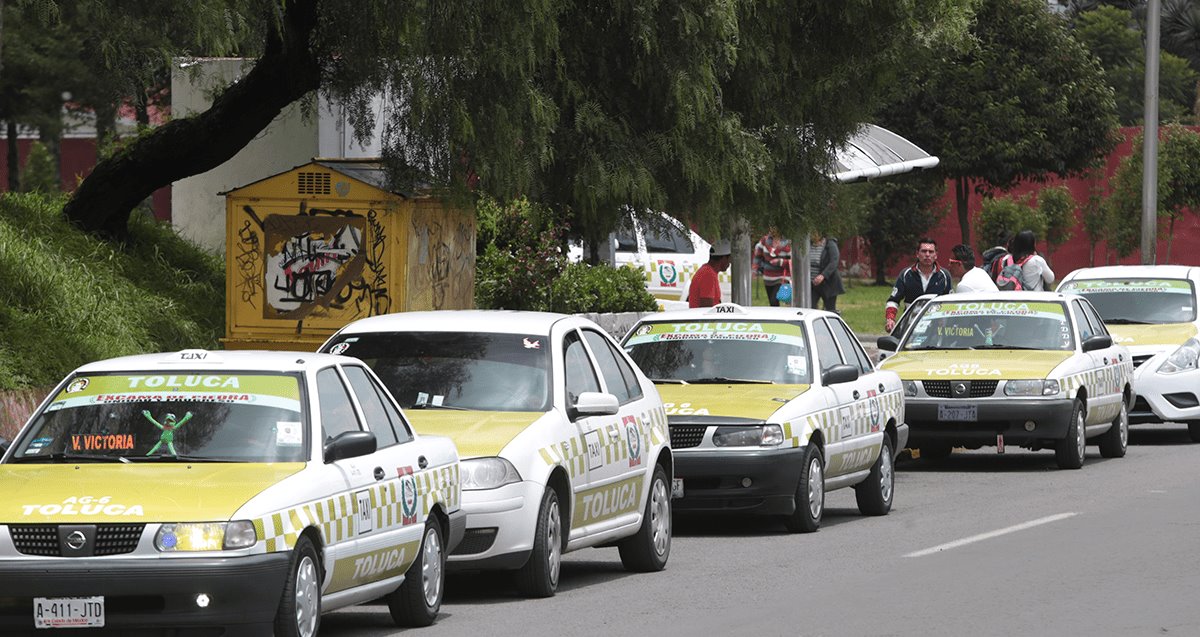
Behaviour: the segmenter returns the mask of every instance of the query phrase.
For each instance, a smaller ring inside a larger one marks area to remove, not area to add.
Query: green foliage
[[[1169,262],[1174,225],[1184,214],[1200,209],[1200,134],[1180,125],[1170,125],[1163,128],[1160,134],[1158,161],[1158,191],[1157,212],[1159,222],[1166,225]],[[1143,163],[1143,139],[1140,135],[1133,141],[1134,153],[1120,163],[1112,180],[1112,194],[1108,202],[1108,221],[1110,225],[1109,245],[1122,257],[1130,255],[1140,246],[1141,234]]]
[[[72,369],[88,361],[124,355],[195,347],[218,348],[224,320],[224,282],[223,261],[176,236],[170,228],[141,217],[132,222],[130,244],[124,251],[73,229],[60,215],[64,198],[12,193],[0,196],[0,389],[53,385]]]
[[[989,198],[984,200],[977,222],[977,236],[982,237],[976,242],[978,254],[993,246],[995,238],[1004,234],[1011,235],[1024,230],[1031,230],[1039,240],[1046,238],[1047,221],[1030,202],[1029,195],[1020,197]]]
[[[1081,220],[1083,232],[1089,243],[1089,266],[1096,266],[1095,250],[1098,243],[1106,240],[1109,226],[1103,188],[1096,182],[1089,190],[1088,200],[1083,207]]]
[[[934,204],[944,195],[945,183],[937,173],[923,173],[909,176],[904,180],[872,182],[866,186],[868,212],[862,223],[861,235],[868,241],[877,284],[886,283],[888,269],[898,260],[915,254],[918,240],[929,232],[946,212]]]
[[[31,146],[21,180],[21,190],[25,192],[39,192],[45,194],[57,193],[61,190],[58,169],[46,147],[40,141],[35,141]]]
[[[1118,257],[1127,257],[1139,248],[1141,233],[1140,222],[1141,218],[1142,168],[1142,138],[1140,134],[1133,142],[1134,154],[1121,160],[1110,182],[1111,192],[1105,204],[1106,239],[1108,248],[1116,253]],[[1160,196],[1162,191],[1160,183]]]
[[[616,268],[606,265],[591,265],[584,263],[570,263],[552,286],[550,311],[566,313],[608,312],[651,312],[657,310],[657,304],[653,296],[646,290],[644,274],[639,270],[629,266]]]
[[[1072,238],[1073,229],[1076,224],[1076,204],[1070,190],[1065,186],[1043,188],[1037,195],[1038,203],[1038,214],[1043,219],[1045,226],[1045,234],[1039,236],[1044,237],[1047,247],[1047,252],[1052,252]]]

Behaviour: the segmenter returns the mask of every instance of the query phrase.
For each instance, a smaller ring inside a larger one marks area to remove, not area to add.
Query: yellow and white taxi
[[[548,313],[496,311],[399,312],[349,323],[322,346],[322,351],[352,355],[365,360],[402,403],[419,431],[451,436],[462,454],[463,507],[468,513],[466,536],[448,563],[455,569],[515,570],[518,591],[530,597],[551,597],[558,588],[562,553],[576,549],[617,544],[623,565],[634,572],[664,569],[671,547],[671,491],[672,461],[662,403],[654,387],[603,330],[585,318]]]
[[[102,627],[119,634],[141,629],[209,631],[203,634],[316,635],[322,612],[385,597],[398,625],[432,624],[442,602],[444,557],[461,538],[465,521],[460,505],[457,452],[450,439],[415,435],[387,392],[367,366],[352,358],[305,353],[188,351],[127,357],[88,364],[74,371],[45,399],[0,461],[0,599],[6,600],[0,619],[0,633]]]
[[[1136,399],[1130,413],[1130,422],[1134,424],[1150,422],[1186,422],[1192,442],[1200,442],[1200,338],[1200,315],[1197,310],[1197,289],[1200,284],[1200,268],[1175,265],[1149,265],[1145,266],[1108,266],[1076,270],[1065,277],[1057,290],[1082,295],[1091,302],[1117,342],[1130,350],[1135,368],[1133,382]]]
[[[824,311],[788,308],[750,308],[725,303],[715,307],[669,312],[645,317],[622,341],[630,356],[657,385],[666,407],[672,448],[676,456],[676,510],[682,512],[778,514],[792,532],[814,532],[820,527],[826,491],[853,485],[861,512],[867,515],[887,515],[894,499],[894,462],[896,450],[906,447],[907,437],[901,383],[896,373],[876,370],[854,334],[838,315]]]
[[[879,349],[897,352],[880,365],[899,374],[905,385],[906,419],[912,429],[910,445],[919,448],[921,457],[936,459],[949,455],[954,447],[976,448],[994,445],[1001,454],[1009,443],[1035,450],[1054,447],[1059,468],[1081,468],[1088,439],[1096,439],[1104,457],[1122,457],[1126,451],[1128,432],[1128,406],[1133,403],[1131,356],[1125,347],[1116,345],[1086,298],[1046,292],[997,292],[943,295],[927,302],[899,342],[889,335],[879,339]]]

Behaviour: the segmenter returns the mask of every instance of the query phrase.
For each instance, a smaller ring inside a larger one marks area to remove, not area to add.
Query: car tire
[[[802,458],[801,473],[794,498],[796,511],[783,519],[788,531],[809,533],[817,531],[820,525],[823,512],[825,495],[823,461],[820,453],[814,444],[808,444],[805,448]]]
[[[857,505],[863,515],[877,516],[888,515],[893,504],[895,480],[894,457],[891,438],[884,434],[879,456],[872,466],[866,480],[854,486]]]
[[[533,546],[529,559],[515,574],[515,584],[518,591],[525,596],[533,598],[544,598],[554,596],[559,582],[564,534],[558,496],[554,489],[548,486],[543,494],[538,515]]]
[[[1120,458],[1125,456],[1127,451],[1129,422],[1127,405],[1122,398],[1120,412],[1114,420],[1110,428],[1101,438],[1099,442],[1099,449],[1103,458]]]
[[[1195,443],[1200,443],[1200,421],[1192,421],[1187,423],[1188,425],[1188,430],[1191,441]]]
[[[288,578],[285,584],[274,622],[275,635],[282,637],[314,637],[319,631],[321,608],[321,568],[317,553],[311,541],[307,536],[301,535],[294,548]]]
[[[1086,436],[1084,420],[1084,412],[1082,403],[1077,398],[1074,403],[1066,436],[1057,442],[1055,450],[1057,466],[1061,469],[1078,469],[1082,467],[1085,454]]]
[[[627,570],[635,572],[653,572],[662,570],[666,564],[670,553],[671,543],[671,490],[665,470],[661,465],[656,465],[654,471],[642,522],[636,534],[620,542],[618,546],[619,554],[623,565]]]
[[[920,458],[928,461],[935,462],[944,460],[953,454],[953,446],[947,443],[927,443],[919,448]]]
[[[442,531],[436,520],[431,519],[426,522],[417,557],[407,570],[404,581],[399,588],[388,595],[386,599],[393,622],[400,627],[422,627],[431,625],[435,622],[443,600],[446,557]]]

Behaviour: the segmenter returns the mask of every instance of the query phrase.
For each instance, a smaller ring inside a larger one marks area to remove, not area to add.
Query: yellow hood
[[[1107,326],[1112,335],[1116,344],[1131,346],[1154,345],[1180,345],[1188,339],[1197,335],[1197,327],[1191,323],[1180,323],[1178,324],[1139,325],[1111,325]]]
[[[247,501],[268,487],[303,469],[304,463],[253,464],[249,463],[196,463],[80,464],[67,462],[59,464],[32,464],[0,465],[0,484],[4,485],[0,500],[0,523],[23,523],[176,522],[229,520]]]
[[[990,350],[958,351],[931,350],[902,352],[888,358],[880,364],[881,368],[895,372],[904,380],[949,378],[982,379],[1030,379],[1045,378],[1060,364],[1072,355],[1072,351]]]
[[[809,389],[810,385],[731,384],[705,384],[691,385],[661,384],[656,386],[662,398],[667,415],[707,415],[740,417],[766,420],[787,402],[801,395]]]
[[[418,433],[445,436],[454,440],[461,458],[499,455],[502,449],[518,435],[543,416],[543,412],[505,412],[438,410],[408,410],[406,414]]]

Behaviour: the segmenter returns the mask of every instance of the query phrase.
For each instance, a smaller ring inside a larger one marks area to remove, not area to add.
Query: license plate
[[[674,478],[672,482],[672,498],[680,498],[684,497],[684,486],[683,479],[678,478]]]
[[[938,409],[938,419],[941,421],[957,421],[974,422],[978,420],[977,411],[977,405],[951,405],[939,404]]]
[[[105,626],[105,605],[103,596],[93,597],[59,598],[34,598],[34,615],[35,627],[39,629],[54,628],[84,628]]]

